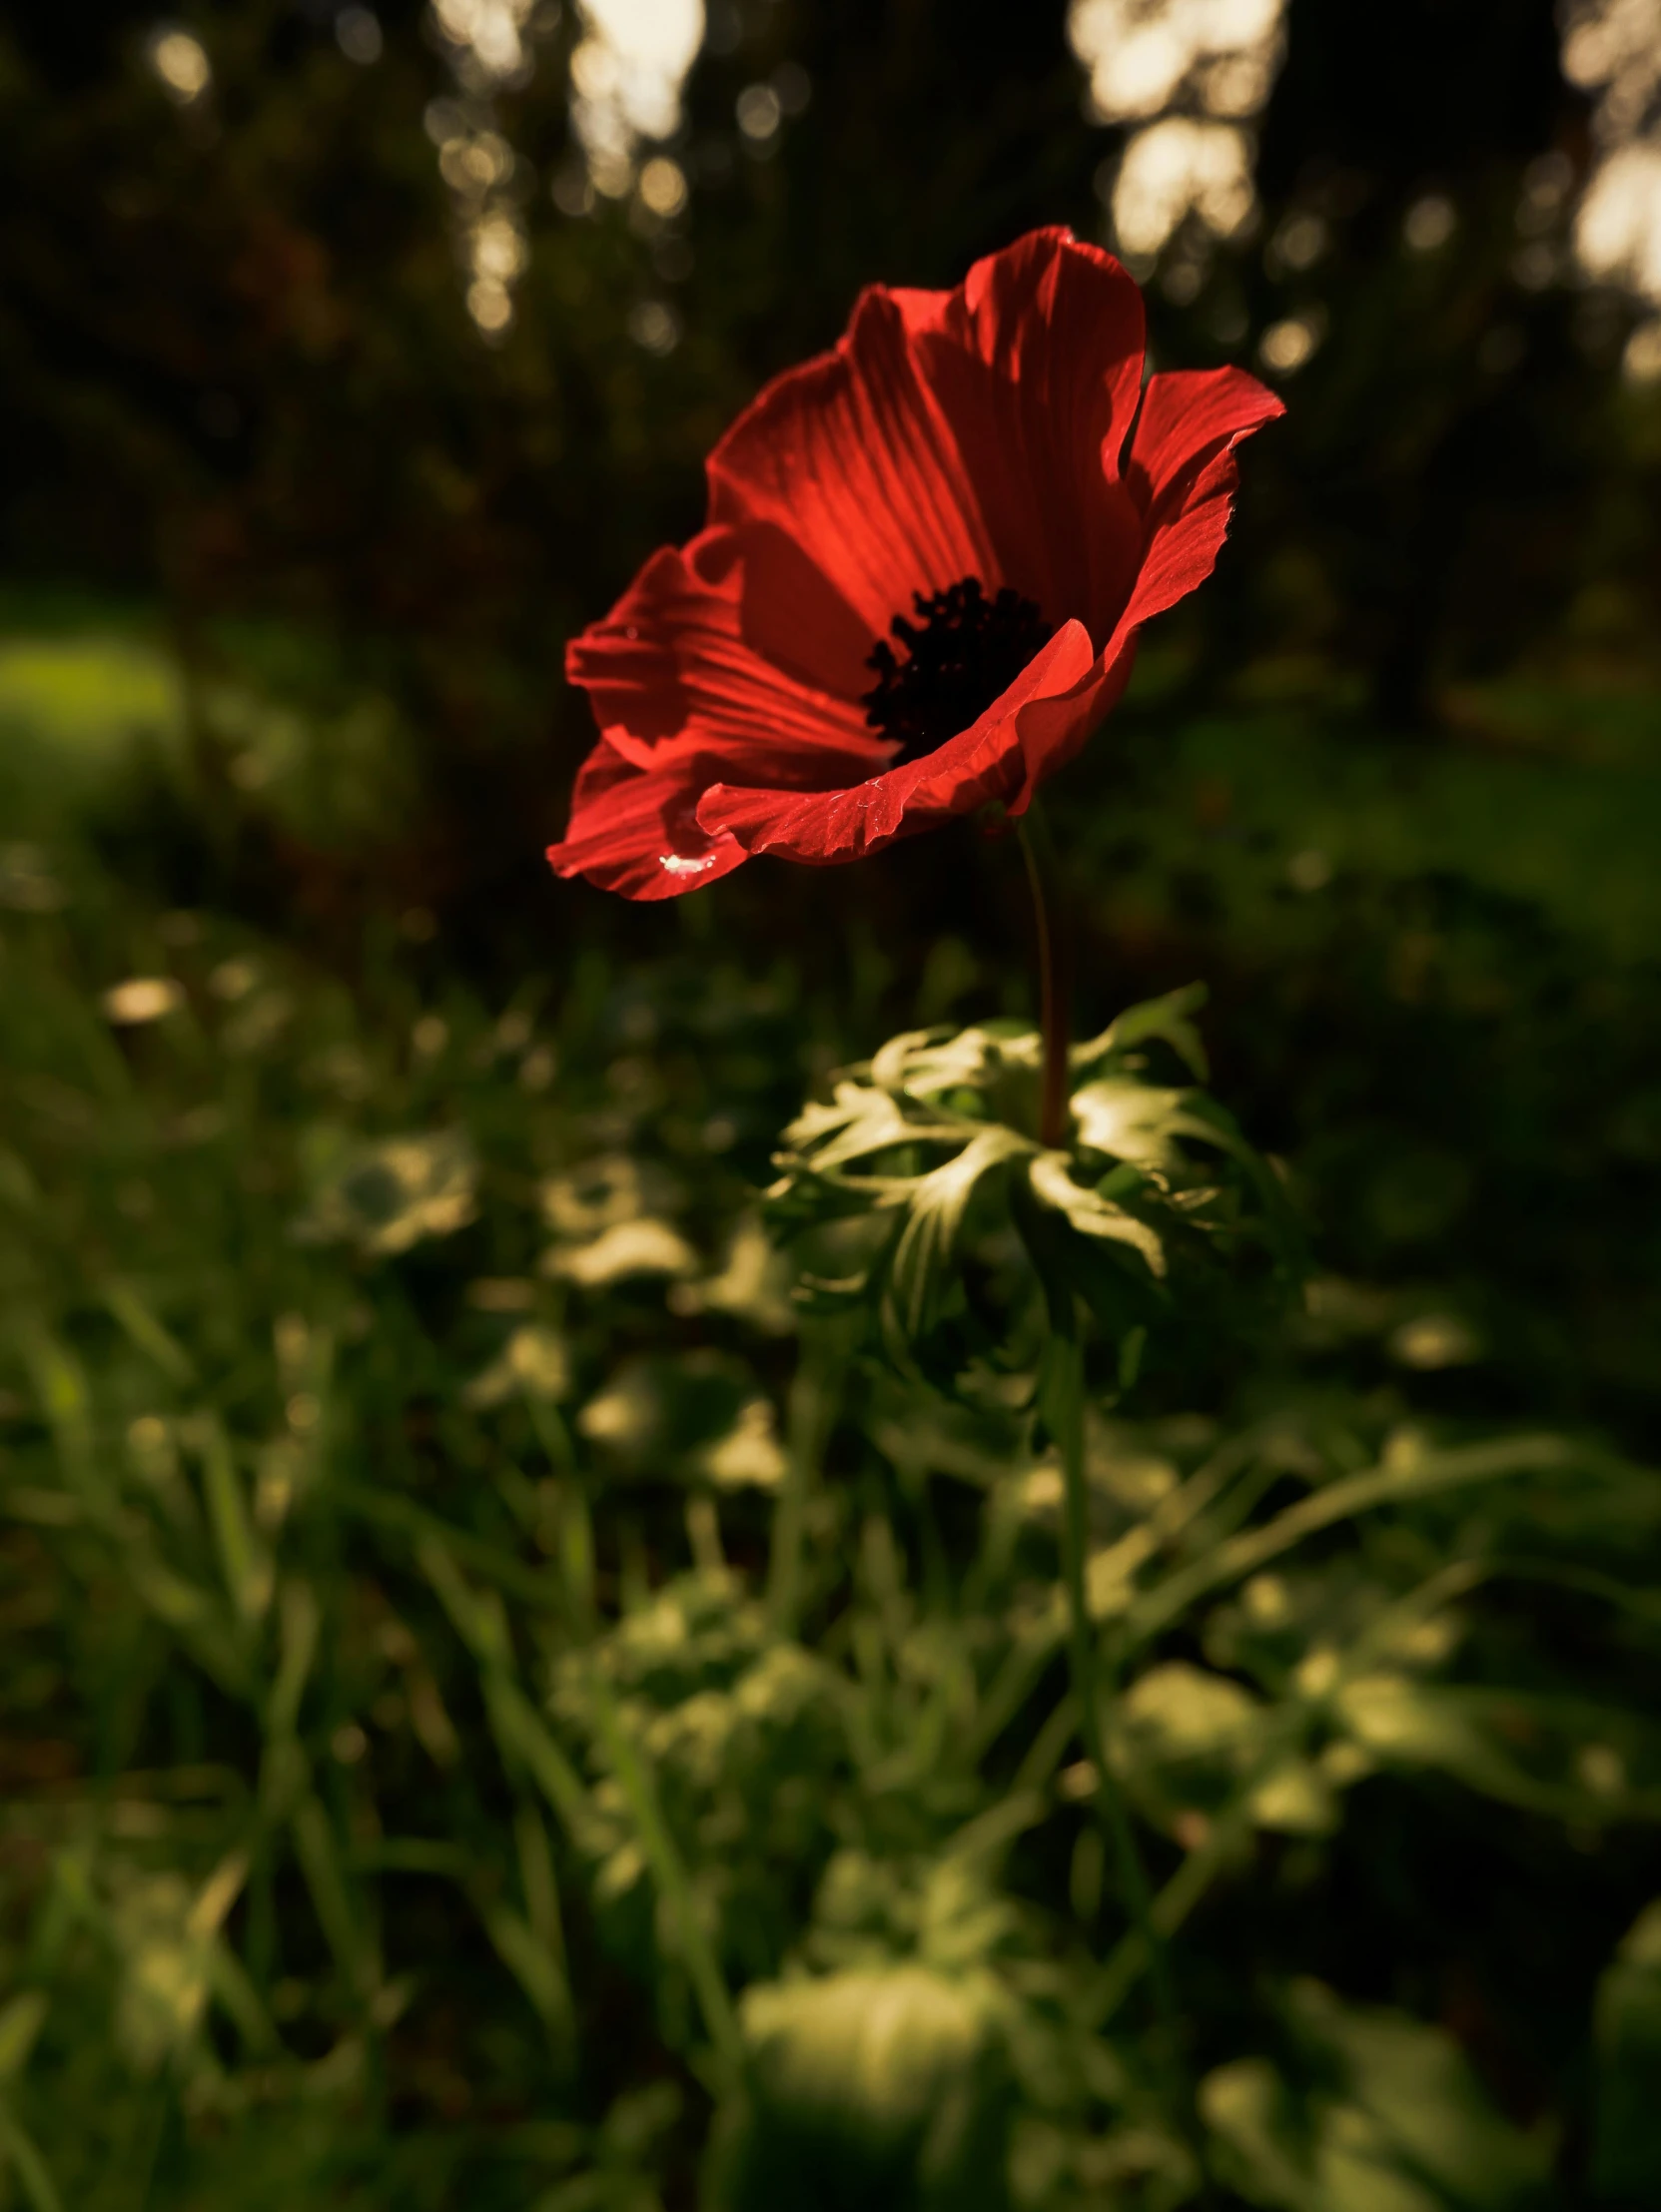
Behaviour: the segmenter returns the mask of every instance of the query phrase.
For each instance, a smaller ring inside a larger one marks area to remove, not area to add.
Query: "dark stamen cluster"
[[[904,658],[885,639],[878,642],[866,662],[879,680],[861,699],[869,726],[901,746],[893,764],[919,758],[967,728],[1014,681],[1051,635],[1037,605],[1006,585],[989,602],[979,579],[972,575],[934,594],[913,593],[917,622],[898,615],[890,627]]]

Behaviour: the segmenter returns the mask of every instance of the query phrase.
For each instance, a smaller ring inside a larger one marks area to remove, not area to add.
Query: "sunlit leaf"
[[[770,1401],[757,1398],[742,1405],[729,1431],[701,1449],[695,1464],[719,1488],[753,1487],[768,1490],[778,1489],[788,1469],[788,1456],[779,1438],[775,1413]]]
[[[1227,2179],[1252,2202],[1300,2212],[1484,2212],[1532,2202],[1545,2173],[1546,2151],[1510,2127],[1485,2100],[1465,2057],[1448,2034],[1394,2013],[1348,2007],[1317,1983],[1303,1982],[1288,1992],[1288,2019],[1300,2048],[1301,2065],[1289,2082],[1266,2058],[1245,2058],[1213,2072],[1202,2085],[1201,2111],[1223,2146],[1218,2162]]]
[[[1207,1082],[1209,1073],[1205,1049],[1197,1028],[1189,1018],[1206,1004],[1209,994],[1205,984],[1192,984],[1122,1013],[1098,1039],[1072,1047],[1069,1064],[1080,1073],[1089,1072],[1111,1058],[1128,1054],[1150,1039],[1160,1039],[1170,1046],[1200,1082]]]
[[[951,1285],[953,1251],[967,1210],[980,1182],[1031,1147],[1027,1139],[1005,1128],[988,1127],[975,1134],[955,1158],[917,1178],[909,1188],[904,1221],[889,1264],[890,1299],[905,1336],[921,1333]]]
[[[309,1209],[296,1224],[296,1237],[309,1242],[346,1241],[374,1255],[396,1255],[426,1239],[451,1235],[475,1218],[477,1167],[470,1140],[461,1130],[446,1130],[426,1135],[397,1137],[349,1148],[321,1181]]]
[[[736,1225],[719,1269],[671,1295],[677,1311],[707,1310],[734,1315],[769,1334],[789,1334],[796,1326],[796,1313],[790,1300],[791,1268],[769,1235],[758,1215],[745,1214]]]
[[[1156,1276],[1167,1272],[1166,1252],[1160,1236],[1152,1227],[1091,1188],[1073,1181],[1066,1156],[1047,1152],[1030,1161],[1027,1171],[1032,1188],[1043,1204],[1063,1214],[1071,1226],[1083,1235],[1113,1243],[1121,1243],[1138,1253]]]
[[[542,1273],[593,1289],[637,1276],[685,1276],[697,1269],[697,1254],[684,1237],[665,1220],[644,1218],[617,1222],[586,1243],[552,1246],[542,1259]]]
[[[465,1386],[463,1401],[475,1409],[490,1409],[520,1396],[558,1401],[570,1387],[569,1359],[563,1339],[553,1331],[536,1324],[526,1324],[513,1330],[494,1360]]]
[[[642,1470],[653,1468],[665,1473],[730,1435],[754,1392],[753,1378],[738,1360],[707,1349],[675,1358],[649,1358],[626,1361],[576,1416],[578,1432],[616,1459]]]
[[[722,2212],[769,2212],[783,2204],[818,2207],[857,2203],[899,2212],[1001,2212],[1008,2202],[1005,2144],[1010,2090],[995,1995],[985,1984],[902,1965],[881,1973],[851,1973],[751,1989],[742,2004],[749,2093],[720,2116],[714,2201]]]
[[[42,1990],[27,1990],[13,1997],[0,2008],[0,2083],[8,2082],[21,2072],[26,2065],[48,2010],[49,2000]]]
[[[674,1184],[661,1168],[627,1153],[604,1153],[565,1173],[545,1178],[538,1187],[538,1197],[545,1224],[559,1238],[577,1243],[590,1243],[605,1231],[669,1209],[674,1199]]]
[[[1421,1682],[1403,1675],[1379,1673],[1347,1681],[1334,1697],[1334,1713],[1362,1750],[1385,1765],[1434,1768],[1501,1802],[1573,1820],[1661,1819],[1661,1732],[1646,1717],[1572,1700],[1495,1689]]]

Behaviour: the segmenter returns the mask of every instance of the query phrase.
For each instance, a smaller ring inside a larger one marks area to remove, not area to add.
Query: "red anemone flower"
[[[956,292],[868,289],[836,351],[782,375],[760,393],[708,458],[708,525],[688,545],[654,553],[610,615],[570,643],[566,673],[587,690],[602,735],[577,777],[567,837],[548,852],[554,869],[642,901],[695,890],[762,852],[813,864],[848,861],[994,800],[1019,815],[1041,782],[1074,756],[1126,688],[1138,629],[1210,574],[1230,522],[1238,441],[1283,410],[1269,390],[1237,369],[1144,375],[1144,310],[1136,283],[1109,254],[1050,228],[976,264]]]

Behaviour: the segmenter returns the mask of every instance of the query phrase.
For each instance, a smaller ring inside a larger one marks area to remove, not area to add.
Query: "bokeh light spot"
[[[350,5],[342,10],[336,19],[335,28],[338,45],[347,59],[360,66],[371,66],[381,58],[384,48],[383,32],[378,18],[372,10],[362,5]]]
[[[152,33],[148,46],[150,64],[168,93],[182,104],[192,104],[208,93],[212,80],[212,69],[206,50],[198,39],[188,31],[172,26],[162,26]]]
[[[1286,318],[1271,325],[1262,335],[1258,350],[1263,367],[1281,375],[1293,373],[1306,364],[1318,347],[1321,335],[1320,327],[1312,315]]]
[[[676,348],[681,335],[680,321],[673,309],[663,302],[649,300],[637,304],[631,312],[628,321],[629,335],[645,351],[659,357],[666,356]]]
[[[1456,227],[1457,217],[1453,204],[1445,195],[1432,193],[1421,196],[1410,205],[1403,220],[1403,238],[1410,250],[1420,254],[1433,253],[1450,240]]]
[[[159,977],[139,977],[129,979],[109,989],[103,996],[102,1005],[107,1019],[117,1026],[138,1026],[156,1021],[179,1010],[185,1004],[185,995],[180,985],[172,979]]]
[[[1102,192],[1119,245],[1134,259],[1150,262],[1190,216],[1217,238],[1235,238],[1247,229],[1257,207],[1250,169],[1256,147],[1247,126],[1264,108],[1283,54],[1285,0],[1074,0],[1067,19],[1070,44],[1089,75],[1086,110],[1095,122],[1141,124],[1130,136],[1112,188]]]
[[[776,90],[770,84],[754,84],[745,88],[738,96],[735,106],[737,124],[742,135],[754,145],[772,140],[780,128],[783,113],[782,104]]]
[[[688,188],[685,175],[678,163],[664,155],[648,160],[641,173],[639,187],[640,199],[653,214],[667,220],[679,215],[688,203]]]

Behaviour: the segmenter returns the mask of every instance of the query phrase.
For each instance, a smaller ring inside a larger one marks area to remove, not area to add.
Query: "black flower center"
[[[897,615],[890,628],[902,651],[880,639],[866,661],[878,680],[861,700],[869,727],[901,746],[892,765],[922,757],[967,728],[1020,674],[1051,635],[1037,605],[1006,585],[989,601],[980,580],[972,575],[932,595],[913,593],[917,622]]]

